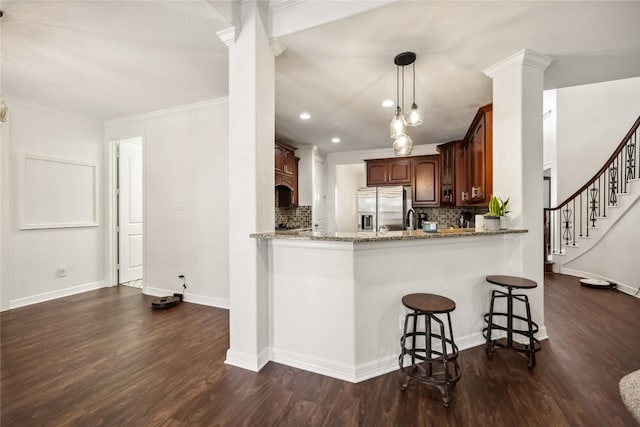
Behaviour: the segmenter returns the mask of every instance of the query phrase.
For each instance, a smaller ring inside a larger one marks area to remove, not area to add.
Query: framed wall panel
[[[37,229],[83,227],[92,227],[99,226],[99,179],[98,168],[96,164],[57,159],[28,155],[21,155],[19,165],[20,229]]]

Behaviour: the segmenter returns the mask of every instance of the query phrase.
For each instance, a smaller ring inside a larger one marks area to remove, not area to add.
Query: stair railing
[[[607,216],[607,206],[618,206],[618,193],[626,193],[629,181],[640,177],[640,163],[638,159],[640,152],[640,116],[634,124],[613,153],[601,168],[591,179],[572,195],[556,207],[544,209],[546,230],[545,255],[545,261],[549,253],[563,253],[563,247],[570,246],[576,246],[576,237],[589,237],[589,230],[595,228],[599,218]]]

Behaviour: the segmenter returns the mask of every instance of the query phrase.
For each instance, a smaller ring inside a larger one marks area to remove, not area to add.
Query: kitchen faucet
[[[406,222],[405,226],[407,229],[414,230],[416,229],[416,214],[415,209],[411,208],[407,210],[406,219],[405,223]]]

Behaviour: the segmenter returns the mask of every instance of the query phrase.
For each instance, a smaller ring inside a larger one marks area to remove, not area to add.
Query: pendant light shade
[[[415,61],[412,65],[413,71],[413,97],[411,110],[409,111],[408,116],[407,123],[408,121],[408,126],[417,126],[423,123],[422,112],[418,107],[415,101]]]
[[[0,122],[6,122],[6,115],[8,111],[8,108],[4,101],[3,97],[0,94]]]
[[[422,113],[415,101],[415,66],[416,54],[413,52],[404,52],[399,54],[393,59],[396,66],[397,76],[396,84],[397,88],[396,110],[390,124],[390,134],[392,139],[394,139],[393,147],[396,156],[404,156],[412,154],[413,142],[407,134],[407,126],[419,126],[423,122]],[[406,118],[402,111],[404,107],[404,67],[413,64],[413,100],[411,109],[408,113]]]
[[[415,102],[412,105],[411,109],[408,113],[408,117],[407,124],[409,126],[417,126],[423,123],[422,114],[421,110],[420,110]]]
[[[400,136],[406,134],[407,121],[401,111],[401,108],[398,106],[396,109],[396,113],[392,119],[390,125],[390,134],[392,139],[398,138]]]
[[[413,141],[408,135],[404,134],[395,139],[393,144],[394,152],[396,156],[407,156],[411,154],[413,146]]]

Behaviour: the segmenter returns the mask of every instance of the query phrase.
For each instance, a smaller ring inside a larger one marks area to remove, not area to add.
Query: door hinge
[[[120,268],[120,264],[116,264],[116,269],[119,270]]]
[[[116,195],[119,196],[120,194],[120,190],[118,187],[116,190]]]
[[[120,232],[120,227],[118,226],[116,226],[116,232],[120,233],[118,232]]]

